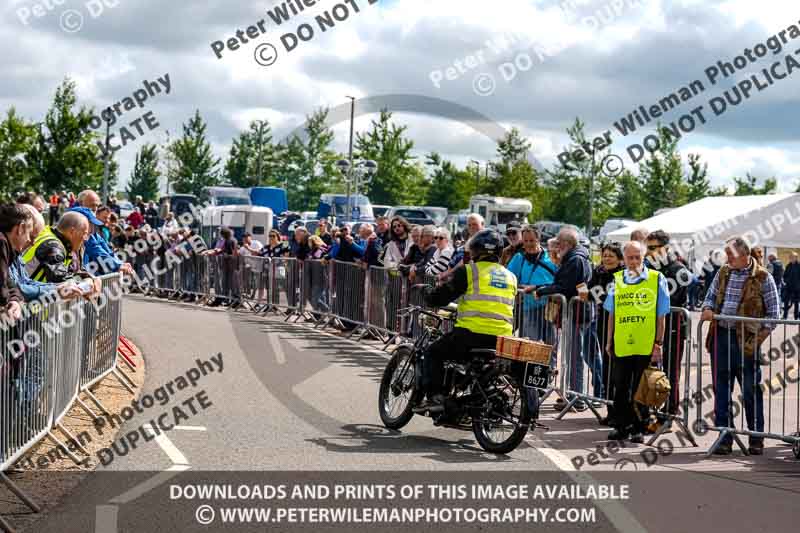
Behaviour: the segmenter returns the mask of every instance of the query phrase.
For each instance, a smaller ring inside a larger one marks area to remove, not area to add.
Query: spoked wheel
[[[386,367],[381,381],[378,400],[380,417],[385,427],[396,430],[405,426],[414,415],[412,409],[418,398],[418,394],[415,389],[416,373],[416,361],[412,348],[407,346],[402,346],[397,349]]]
[[[486,387],[486,392],[489,397],[488,408],[483,410],[480,415],[473,417],[473,431],[480,446],[485,450],[492,453],[505,454],[514,450],[522,441],[527,433],[532,414],[529,409],[525,391],[520,385],[516,378],[507,374],[499,374],[491,379]]]

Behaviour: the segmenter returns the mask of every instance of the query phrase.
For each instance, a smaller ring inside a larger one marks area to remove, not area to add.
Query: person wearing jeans
[[[713,280],[703,303],[702,321],[712,322],[705,348],[710,352],[715,396],[715,426],[734,429],[734,416],[731,412],[730,398],[734,385],[734,379],[738,380],[743,393],[748,428],[754,432],[762,432],[764,428],[763,413],[763,397],[760,389],[754,392],[753,387],[760,384],[759,347],[775,328],[775,324],[768,321],[752,323],[756,327],[751,328],[738,321],[722,320],[714,321],[714,314],[759,319],[777,319],[779,314],[779,300],[774,280],[767,270],[751,257],[749,246],[743,237],[733,237],[726,242],[725,251],[728,263],[723,265]],[[732,453],[733,435],[729,432],[724,435],[713,452],[719,455],[728,455]],[[763,455],[763,436],[749,436],[749,453],[753,455]]]
[[[763,391],[759,385],[762,381],[760,365],[752,354],[743,354],[738,341],[736,327],[729,328],[718,325],[716,329],[716,336],[714,352],[711,359],[712,374],[714,378],[715,391],[714,408],[714,424],[718,427],[735,427],[735,422],[738,412],[732,412],[731,405],[735,380],[739,382],[739,388],[743,391],[743,400],[747,425],[752,431],[764,432]],[[722,440],[730,447],[729,438]]]

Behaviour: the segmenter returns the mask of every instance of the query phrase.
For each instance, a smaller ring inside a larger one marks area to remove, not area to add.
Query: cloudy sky
[[[80,103],[102,109],[133,95],[144,83],[169,74],[172,92],[154,96],[141,107],[127,112],[117,121],[117,128],[151,110],[161,126],[129,143],[118,153],[123,184],[129,175],[136,150],[145,142],[163,143],[167,130],[174,137],[197,108],[207,121],[214,150],[225,159],[232,138],[253,119],[268,118],[278,140],[302,124],[305,115],[321,105],[332,108],[337,150],[347,151],[347,95],[368,99],[357,111],[356,130],[365,130],[382,102],[397,110],[396,119],[407,125],[420,155],[435,149],[458,163],[493,158],[495,146],[491,133],[516,125],[532,143],[532,155],[548,168],[567,143],[565,129],[579,116],[593,137],[611,129],[615,149],[629,166],[635,166],[625,152],[629,144],[642,141],[638,132],[623,138],[612,125],[641,104],[647,107],[699,78],[707,90],[663,117],[668,123],[702,104],[708,122],[683,138],[680,151],[701,153],[715,184],[729,183],[733,175],[777,176],[783,191],[794,190],[800,175],[797,141],[799,71],[715,117],[707,101],[800,48],[800,38],[711,87],[703,71],[721,60],[728,61],[800,20],[798,3],[775,0],[501,0],[371,0],[322,0],[278,26],[267,14],[285,2],[266,1],[54,0],[7,0],[0,24],[1,66],[0,109],[13,107],[32,120],[41,120],[59,83],[67,75],[77,82]],[[228,40],[263,19],[265,32],[216,58],[211,43]],[[286,45],[301,24],[309,24],[315,34],[287,52]],[[344,20],[323,32],[315,18],[326,13]],[[640,130],[652,134],[655,122]],[[266,42],[275,46],[276,60]]]

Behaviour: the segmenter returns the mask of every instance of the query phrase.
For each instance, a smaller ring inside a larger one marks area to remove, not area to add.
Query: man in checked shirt
[[[758,355],[761,343],[771,334],[776,324],[767,322],[734,322],[722,320],[713,323],[706,341],[706,347],[711,355],[711,364],[715,390],[715,427],[734,427],[734,416],[731,412],[730,405],[735,379],[739,382],[743,394],[745,411],[748,428],[754,432],[764,432],[763,392],[760,386],[761,374]],[[726,242],[727,264],[723,265],[713,280],[704,300],[701,320],[711,321],[714,314],[754,318],[778,319],[779,313],[779,299],[775,283],[769,272],[750,257],[750,247],[742,237],[733,237]],[[725,433],[714,453],[726,456],[732,452],[732,433]],[[751,436],[749,440],[749,454],[763,455],[763,437]]]

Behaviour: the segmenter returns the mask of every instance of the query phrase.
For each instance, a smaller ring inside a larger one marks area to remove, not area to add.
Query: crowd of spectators
[[[523,313],[517,319],[517,334],[554,345],[550,361],[554,367],[559,338],[565,338],[569,390],[583,394],[573,405],[574,409],[599,408],[610,398],[625,412],[609,407],[601,423],[618,428],[617,435],[657,430],[664,417],[650,426],[620,427],[634,423],[626,399],[628,378],[640,371],[644,363],[626,364],[623,377],[616,375],[610,328],[614,311],[613,290],[621,278],[630,284],[646,281],[650,270],[656,273],[660,289],[668,287],[666,300],[659,299],[659,307],[741,314],[741,290],[730,290],[746,282],[747,272],[759,274],[758,296],[764,303],[757,308],[763,318],[779,319],[781,306],[785,319],[794,306],[794,320],[800,319],[800,263],[795,252],[785,266],[774,254],[765,259],[763,249],[735,240],[726,248],[727,256],[710,254],[705,266],[696,273],[670,247],[670,237],[665,231],[634,230],[629,243],[603,243],[598,263],[594,265],[590,252],[579,245],[577,229],[568,226],[544,243],[536,226],[509,223],[505,231],[506,244],[500,260],[517,277]],[[188,242],[197,234],[191,229],[180,225],[166,202],[159,206],[136,197],[133,212],[124,219],[114,198],[103,204],[98,194],[88,189],[76,195],[63,192],[51,195],[48,202],[32,192],[20,196],[15,204],[0,206],[0,309],[12,319],[19,318],[22,304],[55,293],[66,299],[91,296],[99,290],[98,275],[117,271],[136,277],[139,287],[154,275],[150,266],[155,258],[164,263],[167,254],[182,251],[185,257],[198,257]],[[285,240],[277,228],[269,231],[265,245],[246,232],[238,240],[232,229],[223,227],[203,255],[218,258],[212,278],[217,296],[210,304],[240,306],[244,290],[259,290],[258,300],[265,290],[261,283],[247,285],[244,280],[259,277],[265,272],[263,258],[288,259],[323,266],[309,271],[311,303],[316,314],[327,310],[329,274],[325,266],[332,262],[355,265],[364,271],[373,266],[396,270],[413,283],[436,283],[447,279],[458,266],[471,261],[463,241],[485,228],[482,216],[470,214],[462,238],[454,240],[448,228],[412,225],[401,216],[377,218],[376,223],[340,224],[321,219],[314,231],[298,225]],[[678,414],[685,339],[691,335],[687,323],[672,313],[664,320],[662,364],[672,386],[666,414]],[[199,287],[199,266],[190,264],[181,279],[185,299],[193,300],[207,290]],[[747,398],[748,420],[756,431],[763,426],[762,402],[758,395]],[[718,369],[724,388],[732,371],[745,372],[750,384],[761,379],[757,365]],[[727,402],[717,402],[717,425],[725,425]],[[744,351],[729,334],[725,349]],[[750,447],[757,452],[763,444],[756,438]],[[282,264],[279,277],[286,278],[286,266]],[[564,399],[558,398],[557,408],[565,407]],[[570,302],[567,310],[558,301]]]

